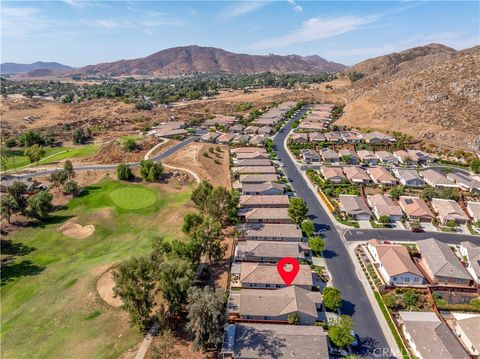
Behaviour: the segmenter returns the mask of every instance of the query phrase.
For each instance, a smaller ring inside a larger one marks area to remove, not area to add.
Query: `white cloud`
[[[190,14],[195,16],[199,15],[199,12],[195,9],[191,9],[189,10]]]
[[[269,4],[271,1],[247,1],[241,2],[235,4],[224,9],[222,16],[224,18],[229,18],[241,16],[258,10],[263,7]]]
[[[42,16],[40,12],[37,8],[29,7],[1,7],[1,28],[2,36],[21,37],[40,31],[48,27],[49,23],[46,18]]]
[[[118,21],[110,19],[90,19],[92,20],[81,19],[80,22],[82,25],[90,27],[103,29],[108,30],[113,30],[123,28],[129,28],[133,27],[133,24],[129,21]]]
[[[293,6],[293,10],[296,12],[303,12],[303,8],[299,5],[293,0],[287,0],[288,3]]]
[[[352,31],[377,20],[377,16],[358,17],[354,16],[344,16],[336,18],[328,19],[311,18],[302,23],[300,27],[289,34],[279,37],[260,41],[249,46],[254,49],[265,49],[285,47],[295,44],[300,43],[318,40],[331,37]]]

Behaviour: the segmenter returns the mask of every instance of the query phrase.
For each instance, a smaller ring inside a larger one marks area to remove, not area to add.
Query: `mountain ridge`
[[[0,74],[7,74],[26,73],[37,70],[65,71],[74,70],[74,67],[69,66],[56,62],[48,62],[38,61],[28,64],[11,62],[7,62],[0,64]]]
[[[162,76],[185,75],[195,73],[259,73],[269,71],[275,73],[286,73],[303,72],[307,73],[322,72],[336,72],[346,69],[344,65],[328,61],[316,55],[304,57],[299,55],[258,55],[240,54],[213,47],[204,47],[196,45],[190,45],[161,50],[145,57],[127,60],[123,60],[86,66],[69,72],[82,75],[109,76],[127,76],[131,75]]]

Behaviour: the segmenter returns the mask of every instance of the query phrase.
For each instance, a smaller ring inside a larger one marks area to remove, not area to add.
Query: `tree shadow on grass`
[[[0,239],[0,248],[2,255],[11,255],[22,256],[30,253],[35,250],[36,250],[36,248],[27,246],[21,243],[15,243],[9,240],[4,239]]]
[[[42,221],[28,221],[30,222],[24,224],[24,227],[29,228],[40,228],[42,229],[49,225],[59,224],[65,222],[70,219],[74,217],[73,215],[56,215],[47,218]]]
[[[24,260],[20,262],[11,262],[4,264],[2,264],[1,268],[1,272],[0,287],[5,285],[17,278],[36,275],[40,274],[45,268],[38,266],[34,264],[29,260]]]

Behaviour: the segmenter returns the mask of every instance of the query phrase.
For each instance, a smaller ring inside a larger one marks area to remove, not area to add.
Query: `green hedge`
[[[375,291],[374,290],[374,295],[376,300],[379,305],[382,312],[393,335],[398,346],[402,354],[402,358],[409,359],[410,357],[401,337],[400,336],[398,332],[396,327],[391,318],[388,310],[385,306],[383,302],[379,293]]]

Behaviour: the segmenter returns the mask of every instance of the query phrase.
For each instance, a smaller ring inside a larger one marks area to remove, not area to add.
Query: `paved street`
[[[158,155],[151,158],[156,162],[161,160],[171,155],[180,149],[192,142],[198,137],[195,136],[191,136],[175,145]],[[38,171],[34,172],[34,171],[29,172],[25,171],[24,174],[18,175],[14,175],[19,178],[23,178],[36,177],[50,174],[60,170],[64,167],[60,168],[52,169]],[[110,170],[115,169],[119,164],[114,164],[110,165],[100,165],[78,166],[73,167],[76,171],[89,170]],[[137,163],[130,163],[129,166],[132,167],[138,167],[140,163],[136,162]]]
[[[332,276],[333,285],[341,290],[344,301],[342,312],[351,315],[355,322],[355,330],[361,339],[360,347],[357,353],[372,357],[374,348],[388,348],[388,345],[364,289],[356,275],[354,266],[348,252],[332,222],[290,157],[284,147],[284,141],[290,130],[294,117],[278,134],[274,140],[275,149],[279,158],[285,165],[284,170],[298,196],[305,200],[310,210],[310,218],[318,228],[322,227],[328,229],[324,232],[326,244],[324,254],[328,268]],[[301,117],[301,113],[297,117]]]

